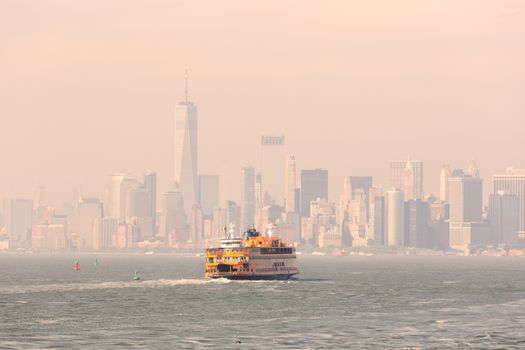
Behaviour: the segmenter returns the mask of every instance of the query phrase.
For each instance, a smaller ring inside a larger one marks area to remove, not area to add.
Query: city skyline
[[[0,305],[0,348],[111,349],[115,348],[324,349],[517,348],[524,344],[525,298],[525,0],[449,0],[228,0],[224,1],[164,0],[0,0]]]
[[[384,12],[378,12],[374,3],[338,2],[296,11],[291,4],[259,4],[254,7],[239,3],[235,11],[213,3],[211,11],[200,11],[198,5],[186,3],[153,6],[129,5],[123,14],[115,4],[103,9],[112,15],[105,18],[101,3],[91,3],[92,11],[73,11],[66,6],[53,6],[43,3],[3,3],[0,20],[3,53],[0,57],[1,92],[0,116],[5,122],[0,135],[0,159],[4,168],[0,197],[27,197],[39,184],[46,184],[52,205],[59,206],[76,188],[86,197],[103,197],[107,174],[119,172],[140,175],[148,169],[158,173],[159,193],[166,191],[173,176],[172,136],[174,107],[184,99],[185,68],[189,69],[191,98],[199,105],[199,172],[220,175],[224,179],[224,198],[240,198],[240,168],[247,164],[257,167],[260,135],[286,134],[286,154],[295,154],[298,169],[330,168],[330,196],[337,201],[338,183],[348,175],[372,175],[380,185],[388,183],[388,160],[411,158],[425,160],[426,191],[438,193],[439,180],[430,181],[446,162],[454,169],[475,158],[485,178],[512,166],[523,169],[521,150],[525,148],[523,112],[524,52],[520,39],[524,32],[518,3],[441,2],[439,9],[424,3],[406,1],[383,4]],[[490,193],[491,185],[484,180],[484,193]],[[96,20],[96,30],[85,30]],[[400,14],[398,8],[412,9]],[[271,31],[258,30],[262,24]]]
[[[47,198],[46,187],[41,183],[33,193],[32,199],[11,197],[3,200],[2,217],[2,247],[10,249],[30,248],[37,251],[78,249],[82,251],[116,249],[159,248],[193,249],[217,243],[226,233],[238,235],[251,226],[261,231],[273,230],[291,244],[318,247],[323,249],[347,247],[358,248],[368,247],[413,248],[470,252],[496,245],[503,247],[522,246],[524,209],[523,170],[507,168],[506,175],[492,174],[494,192],[484,192],[482,176],[476,161],[472,158],[466,167],[451,169],[448,161],[435,176],[425,176],[425,161],[412,159],[409,153],[405,159],[389,160],[389,185],[374,183],[373,175],[347,175],[338,191],[331,191],[330,169],[297,169],[296,155],[286,152],[285,134],[261,134],[259,150],[260,158],[258,167],[242,166],[239,197],[225,197],[224,175],[205,175],[199,171],[199,129],[197,105],[188,100],[188,79],[186,70],[184,100],[176,105],[173,115],[173,131],[172,138],[174,171],[167,190],[157,188],[157,174],[149,170],[144,173],[144,182],[131,173],[110,173],[104,197],[87,197],[75,189],[72,202],[63,201],[63,208],[51,206]],[[430,192],[425,186],[427,177],[439,183],[439,192]],[[440,213],[434,218],[432,207]],[[488,198],[489,207],[485,207],[484,198]],[[339,195],[339,201],[332,198]]]

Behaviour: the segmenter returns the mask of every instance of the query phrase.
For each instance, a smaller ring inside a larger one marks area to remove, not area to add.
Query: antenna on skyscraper
[[[186,67],[185,74],[185,100],[186,106],[188,103],[188,71]]]

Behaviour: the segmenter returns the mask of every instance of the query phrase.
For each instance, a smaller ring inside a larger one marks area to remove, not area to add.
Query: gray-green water
[[[377,348],[525,348],[525,259],[480,257],[327,257],[299,256],[300,275],[296,281],[255,281],[251,282],[209,281],[203,279],[203,258],[153,255],[80,255],[0,254],[0,348],[15,349],[47,348],[84,349],[146,348],[150,349],[205,348]],[[143,278],[139,283],[131,280],[134,270],[139,270]],[[76,257],[81,265],[79,273],[72,270]],[[96,256],[101,265],[94,266]]]

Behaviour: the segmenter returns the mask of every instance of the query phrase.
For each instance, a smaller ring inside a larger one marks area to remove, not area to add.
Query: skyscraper
[[[184,200],[184,207],[186,215],[190,215],[192,206],[197,203],[198,195],[198,151],[197,147],[198,127],[198,117],[197,108],[193,103],[188,101],[187,94],[187,78],[186,81],[186,99],[177,105],[175,111],[175,168],[174,181],[178,184]]]
[[[416,188],[415,177],[415,171],[413,167],[412,166],[411,162],[408,161],[405,168],[403,181],[404,179],[404,183],[403,185],[405,198],[408,200],[414,200],[418,196]],[[419,198],[421,198],[422,194],[419,194]]]
[[[142,218],[151,216],[150,209],[149,194],[146,188],[138,184],[134,187],[129,189],[126,198],[126,205],[125,218],[138,217]]]
[[[199,202],[202,211],[202,215],[211,218],[215,209],[219,206],[220,194],[220,180],[218,175],[199,175]]]
[[[241,231],[240,223],[241,215],[241,211],[239,207],[236,202],[229,200],[228,200],[225,207],[226,211],[226,221],[228,228],[229,231],[230,227],[234,228],[234,234],[238,235]]]
[[[406,160],[394,160],[390,161],[390,184],[392,188],[398,188],[405,192],[406,200],[417,199],[423,199],[423,162],[419,160],[414,160],[408,159]]]
[[[465,174],[475,178],[479,178],[480,176],[480,172],[476,163],[473,159],[469,164],[469,165]]]
[[[448,202],[449,198],[449,183],[448,181],[451,175],[451,171],[449,166],[443,166],[440,173],[440,193],[439,198],[441,201]]]
[[[368,200],[369,191],[372,186],[373,180],[372,176],[348,176],[344,178],[343,189],[343,201],[346,205],[358,194],[364,194]]]
[[[510,194],[514,194],[518,196],[518,211],[519,215],[518,222],[518,229],[520,234],[525,234],[525,170],[522,170],[510,168],[506,170],[506,174],[498,175],[494,175],[494,193],[498,193],[499,191],[503,191]]]
[[[301,187],[300,191],[301,209],[301,217],[310,217],[310,202],[319,198],[322,199],[328,199],[328,171],[321,169],[315,169],[311,170],[301,170]]]
[[[393,246],[402,247],[404,244],[404,196],[402,191],[398,189],[391,189],[386,192],[386,241],[388,246]]]
[[[285,194],[285,212],[295,212],[295,203],[296,181],[296,166],[295,157],[292,155],[290,155],[287,160],[286,169],[285,179],[286,183]]]
[[[67,243],[66,230],[64,224],[54,224],[46,223],[44,224],[33,225],[32,231],[31,244],[31,248],[38,251],[48,251],[61,250],[67,248]]]
[[[428,245],[429,239],[430,207],[428,202],[420,200],[410,200],[405,202],[405,207],[404,211],[405,217],[405,246],[410,247],[426,248]]]
[[[192,211],[190,217],[190,238],[193,244],[197,245],[201,243],[203,239],[203,221],[202,210],[199,204],[193,204]]]
[[[150,194],[147,188],[139,184],[129,190],[128,189],[126,200],[126,217],[125,221],[129,223],[132,219],[136,225],[140,228],[138,237],[139,241],[146,240],[153,238],[155,234],[152,224],[153,220],[151,216],[151,209]]]
[[[132,191],[141,186],[138,180],[130,176],[126,176],[121,180],[120,191],[120,211],[119,218],[120,222],[125,222],[128,217],[129,219],[130,209],[129,210],[130,203],[130,198]]]
[[[284,197],[284,184],[283,177],[285,165],[284,142],[284,136],[270,136],[266,135],[261,137],[261,172],[262,176],[263,196],[266,191],[277,204],[282,205]]]
[[[383,192],[381,188],[370,188],[369,193],[369,224],[366,233],[366,237],[370,244],[375,245],[384,245],[385,243],[385,198]]]
[[[243,168],[242,169],[242,175],[241,198],[241,224],[240,231],[243,232],[248,229],[254,226],[255,222],[255,205],[256,207],[255,198],[255,172],[254,167],[248,166]]]
[[[164,193],[164,203],[162,231],[163,236],[167,243],[184,242],[188,237],[187,216],[184,211],[184,201],[181,192],[177,189]]]
[[[119,225],[118,220],[114,218],[105,217],[103,218],[95,218],[93,222],[93,248],[98,250],[99,249],[107,249],[112,247],[114,242],[116,246],[116,237]]]
[[[5,211],[4,215],[10,240],[17,241],[29,244],[33,221],[33,200],[29,199],[11,199],[3,210]]]
[[[450,217],[449,222],[450,228],[449,237],[450,246],[455,249],[463,250],[480,241],[476,236],[479,235],[475,230],[479,227],[475,225],[470,225],[480,223],[482,214],[482,179],[467,175],[450,177],[449,182]]]
[[[258,230],[264,229],[261,227],[262,223],[262,208],[267,205],[264,201],[264,196],[262,184],[262,174],[258,173],[255,176],[255,185],[254,189],[255,195],[255,223]]]
[[[356,208],[356,204],[355,200],[359,201],[366,206],[359,211],[364,215],[360,221],[359,225],[366,225],[368,222],[369,215],[368,211],[370,202],[368,201],[369,191],[372,186],[373,180],[371,176],[349,176],[344,178],[343,193],[340,204],[339,213],[339,219],[342,224],[345,220],[351,222],[352,217],[355,217],[355,213],[352,213],[352,207]]]
[[[90,249],[94,248],[93,240],[94,234],[94,220],[99,219],[103,217],[103,205],[98,198],[81,198],[78,204],[78,234],[81,240],[82,248]]]
[[[121,184],[123,180],[126,175],[124,174],[110,174],[108,184],[107,212],[107,216],[118,219],[120,218]]]
[[[516,244],[518,241],[519,202],[518,197],[516,194],[505,193],[503,190],[489,196],[489,213],[488,217],[492,232],[494,241],[494,243],[503,244]]]
[[[150,231],[152,236],[155,236],[157,232],[157,224],[156,220],[157,212],[157,177],[156,173],[152,172],[146,172],[144,179],[144,186],[148,194],[148,212],[151,219],[151,227]]]
[[[121,221],[125,221],[126,217],[126,206],[128,191],[135,187],[138,183],[138,181],[129,175],[125,174],[109,174],[108,191],[108,216],[119,219]]]

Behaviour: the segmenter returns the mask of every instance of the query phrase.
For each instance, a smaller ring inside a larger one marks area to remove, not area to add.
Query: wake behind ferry
[[[245,232],[241,238],[234,238],[231,230],[228,238],[221,240],[220,247],[214,248],[208,248],[205,253],[206,269],[205,275],[207,278],[250,279],[288,279],[298,273],[295,248],[291,246],[287,246],[281,239],[273,235],[272,227],[270,227],[264,236],[254,229],[250,229]]]

